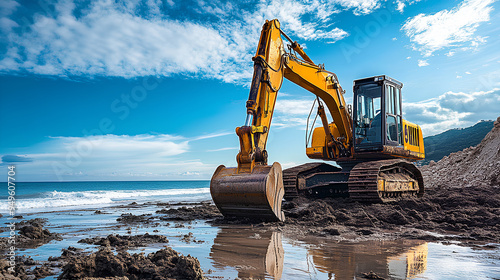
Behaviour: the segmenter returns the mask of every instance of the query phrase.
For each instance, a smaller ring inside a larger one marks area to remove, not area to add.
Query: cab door
[[[395,84],[386,82],[384,88],[384,113],[385,119],[384,124],[384,144],[392,146],[399,146],[403,145],[402,124],[401,96],[401,87]]]

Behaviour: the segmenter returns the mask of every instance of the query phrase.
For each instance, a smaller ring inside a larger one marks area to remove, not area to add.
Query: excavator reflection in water
[[[210,256],[215,263],[215,267],[228,266],[235,267],[238,271],[238,277],[244,279],[264,279],[270,276],[276,279],[280,279],[282,275],[283,269],[284,253],[281,238],[281,232],[273,231],[257,231],[253,229],[237,228],[222,228],[214,240],[214,244],[211,249]]]
[[[398,240],[394,241],[374,241],[354,243],[346,242],[317,245],[308,244],[307,254],[312,260],[312,266],[306,267],[317,271],[309,271],[310,274],[324,273],[331,279],[355,279],[365,273],[372,271],[381,277],[392,279],[413,279],[426,271],[428,248],[426,242],[413,240]],[[238,271],[238,277],[242,279],[287,279],[287,273],[301,268],[297,267],[288,267],[284,272],[284,254],[281,232],[271,231],[259,231],[255,229],[234,228],[222,228],[215,239],[210,254],[216,268],[233,267]]]
[[[325,245],[318,249],[310,249],[309,252],[317,269],[322,272],[328,273],[330,279],[355,279],[371,271],[385,279],[411,279],[416,277],[425,272],[427,265],[427,261],[428,247],[426,242],[413,240],[398,240],[394,241],[374,241],[355,243],[339,243],[331,245]]]
[[[236,158],[238,166],[234,168],[218,167],[212,177],[210,188],[212,199],[222,214],[227,217],[245,217],[271,221],[282,221],[286,218],[281,210],[282,198],[289,199],[302,195],[350,196],[354,201],[369,202],[388,202],[407,196],[423,196],[424,188],[421,172],[410,161],[425,159],[423,138],[420,127],[403,119],[402,102],[402,83],[385,75],[355,80],[353,106],[347,105],[344,99],[345,92],[340,85],[336,74],[325,70],[324,65],[314,63],[296,41],[291,40],[281,29],[279,21],[275,19],[264,24],[254,60],[254,73],[246,108],[247,117],[244,125],[235,129],[240,141],[240,150]],[[281,165],[277,162],[268,165],[267,141],[278,93],[285,78],[315,95],[322,126],[314,128],[306,144],[306,153],[309,158],[337,162],[342,168],[319,162],[305,164],[282,171]],[[290,42],[287,52],[282,36]],[[332,120],[328,120],[327,111]]]

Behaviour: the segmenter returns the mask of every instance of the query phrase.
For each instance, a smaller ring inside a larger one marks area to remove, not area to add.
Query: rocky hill
[[[421,168],[424,178],[426,187],[498,187],[500,184],[500,116],[494,123],[494,127],[484,138],[478,146],[467,148],[461,151],[453,153],[443,158],[437,162],[431,161],[429,165],[424,166]]]
[[[426,157],[427,158],[420,163],[424,165],[427,164],[432,160],[437,161],[450,154],[464,149],[469,147],[478,145],[485,136],[493,127],[493,121],[481,121],[473,126],[459,129],[452,129],[436,135],[427,137],[424,138],[424,142]]]

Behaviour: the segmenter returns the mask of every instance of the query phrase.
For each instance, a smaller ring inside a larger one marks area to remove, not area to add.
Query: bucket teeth
[[[214,202],[222,214],[226,217],[247,218],[265,221],[284,221],[285,217],[281,209],[282,200],[284,195],[284,191],[281,166],[278,162],[270,166],[256,166],[252,173],[237,173],[237,168],[227,168],[222,165],[217,168],[211,180],[210,187],[211,195]]]

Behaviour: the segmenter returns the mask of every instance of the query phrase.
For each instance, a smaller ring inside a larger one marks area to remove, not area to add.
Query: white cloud
[[[427,66],[430,64],[426,61],[428,60],[418,60],[418,66],[421,67]]]
[[[332,2],[336,2],[342,6],[345,7],[349,9],[354,9],[353,12],[356,15],[365,15],[370,13],[379,8],[382,1],[378,0],[337,0]]]
[[[351,10],[356,14],[367,14],[380,6],[380,0],[359,1],[355,0],[345,0],[304,2],[295,0],[274,0],[270,2],[262,2],[250,11],[241,9],[241,16],[235,19],[230,17],[233,13],[223,12],[234,10],[237,4],[231,3],[222,6],[201,1],[196,5],[187,7],[191,13],[198,10],[202,13],[214,14],[218,19],[204,22],[197,20],[190,20],[188,16],[180,20],[171,19],[163,13],[164,9],[182,4],[175,3],[164,5],[160,1],[150,0],[143,5],[138,2],[102,1],[93,0],[84,7],[79,2],[61,1],[54,3],[54,11],[46,14],[37,13],[33,18],[32,24],[23,29],[25,33],[13,32],[9,37],[4,57],[0,62],[0,72],[25,72],[44,75],[93,77],[100,76],[112,76],[128,78],[147,75],[166,76],[181,74],[192,77],[213,78],[227,82],[248,83],[252,74],[251,59],[258,41],[261,27],[266,19],[279,18],[285,31],[300,41],[319,40],[331,43],[348,36],[347,32],[337,27],[332,26],[332,15],[343,10]],[[5,12],[5,22],[0,22],[2,28],[9,28],[9,13]],[[9,1],[4,6],[10,3],[16,6],[17,2]]]
[[[314,98],[310,99],[285,99],[287,100],[278,99],[275,106],[275,110],[273,118],[272,126],[276,128],[283,128],[298,127],[305,130],[307,118],[311,110],[311,107],[314,102]],[[313,109],[312,114],[312,118],[314,118],[317,109]]]
[[[420,2],[420,0],[398,0],[395,2],[397,6],[396,9],[401,13],[403,13],[404,9],[407,5],[411,5],[415,3]]]
[[[154,155],[158,157],[166,157],[178,155],[188,151],[188,141],[179,136],[163,135],[148,135],[148,134],[132,136],[126,135],[110,135],[82,137],[52,137],[59,147],[65,147],[66,150],[71,151],[72,149],[77,153],[83,156],[92,154],[92,158],[109,158],[118,156],[122,156],[130,158]]]
[[[493,9],[491,5],[495,0],[465,0],[452,10],[443,10],[437,13],[429,15],[421,14],[407,20],[402,29],[414,44],[414,49],[423,53],[425,57],[431,56],[435,52],[442,49],[452,47],[456,48],[461,47],[466,49],[476,47],[481,43],[485,43],[485,38],[474,34],[481,22],[486,22],[490,20],[490,13]]]
[[[5,35],[9,34],[13,28],[18,26],[18,24],[14,21],[9,18],[9,17],[20,5],[16,1],[12,0],[2,0],[4,1],[0,1],[0,30],[2,34],[2,38]]]
[[[421,125],[426,136],[433,135],[444,131],[448,129],[469,126],[481,120],[496,119],[500,114],[500,89],[495,89],[488,91],[482,91],[469,93],[457,92],[447,92],[435,98],[420,102],[413,103],[409,102],[404,103],[403,111],[407,120]]]
[[[207,139],[219,137],[230,135],[234,135],[234,132],[221,132],[217,133],[214,133],[198,136],[191,139],[189,140],[191,141],[195,141]]]
[[[222,148],[209,150],[206,151],[208,152],[217,152],[222,151],[235,150],[239,150],[239,147],[226,147]]]
[[[396,4],[397,2],[397,7],[396,9],[400,12],[402,13],[403,12],[406,5],[403,1],[397,1]]]
[[[284,31],[291,32],[303,40],[312,40],[327,39],[327,42],[333,43],[349,35],[347,32],[338,28],[324,29],[325,23],[331,15],[339,11],[335,9],[335,5],[342,4],[337,1],[328,2],[320,1],[314,1],[309,3],[291,0],[275,0],[268,3],[264,2],[259,6],[259,10],[256,14],[258,19],[257,25],[261,26],[266,19],[278,18]],[[302,20],[303,15],[308,15],[318,20],[306,21]]]
[[[294,167],[299,165],[298,163],[294,162],[286,162],[284,163],[280,163],[280,166],[281,164],[283,170],[287,169],[288,168]]]
[[[317,113],[317,104],[314,97],[309,98],[311,99],[300,98],[302,99],[286,99],[284,100],[278,99],[275,108],[272,125],[275,128],[297,128],[305,130],[307,123],[307,119],[311,111],[311,114],[308,125],[310,129],[313,124],[314,119]],[[328,108],[323,102],[324,107],[327,115],[327,119],[331,122],[332,118]],[[318,117],[314,125],[314,127],[322,126],[320,117]],[[346,103],[350,104],[351,100],[346,97]],[[314,109],[312,107],[314,103]]]
[[[308,115],[311,109],[311,107],[314,101],[314,97],[309,99],[285,99],[287,100],[278,99],[275,106],[275,112],[278,113],[290,115]]]
[[[237,47],[232,47],[233,42],[212,28],[194,23],[158,19],[148,20],[126,11],[126,8],[106,2],[93,2],[88,10],[81,10],[82,16],[74,17],[75,5],[56,4],[57,11],[54,17],[42,15],[35,17],[28,33],[13,35],[12,44],[5,58],[1,61],[0,70],[19,69],[37,74],[59,75],[110,76],[130,77],[152,75],[167,76],[174,73],[197,73],[201,76],[215,77],[227,80],[225,74],[236,69],[223,67],[224,63],[240,63],[241,57]]]
[[[282,115],[284,116],[277,116],[273,118],[273,121],[272,126],[277,129],[282,128],[297,128],[303,129],[305,130],[307,122],[307,116],[293,117],[286,115]],[[310,123],[309,125],[310,127],[313,120],[310,120]]]

